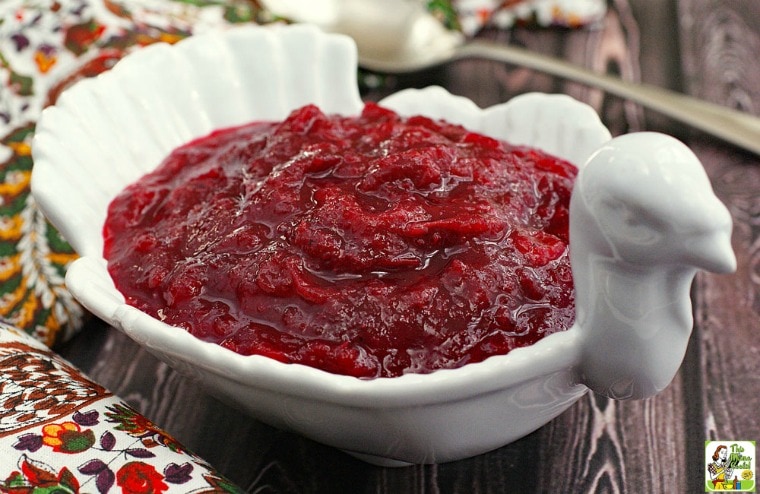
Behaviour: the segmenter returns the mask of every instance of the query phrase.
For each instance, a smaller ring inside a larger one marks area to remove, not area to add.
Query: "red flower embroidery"
[[[122,488],[122,492],[126,494],[153,494],[160,493],[168,489],[168,485],[163,482],[163,476],[156,471],[154,467],[142,462],[130,462],[123,465],[118,471],[116,475],[117,484]]]
[[[67,27],[65,35],[64,46],[73,53],[78,56],[83,54],[98,40],[105,30],[105,26],[91,19],[87,21],[76,25]]]
[[[33,460],[24,455],[20,459],[20,471],[13,471],[4,481],[0,481],[0,493],[17,494],[46,493],[76,494],[80,492],[80,485],[73,473],[66,466],[57,472],[51,467],[40,461]]]

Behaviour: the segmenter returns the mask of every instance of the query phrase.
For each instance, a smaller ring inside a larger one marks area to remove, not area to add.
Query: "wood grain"
[[[388,80],[389,85],[366,94],[367,99],[377,99],[391,91],[405,87],[441,84],[485,107],[526,91],[566,92],[594,106],[615,134],[645,129],[666,130],[686,140],[704,163],[718,195],[727,203],[735,220],[734,245],[740,266],[736,276],[699,275],[694,286],[695,329],[682,368],[671,385],[657,397],[637,402],[617,402],[590,394],[546,426],[520,440],[485,455],[447,464],[388,469],[367,465],[339,451],[262,424],[220,402],[166,366],[118,332],[94,320],[84,333],[60,350],[96,380],[123,397],[250,493],[577,493],[702,492],[704,440],[710,438],[760,440],[760,354],[760,160],[706,136],[662,120],[631,103],[588,88],[523,69],[479,61],[463,61],[448,67]],[[712,101],[760,114],[760,3],[755,0],[610,0],[611,10],[603,23],[594,30],[568,31],[519,29],[509,32],[486,32],[486,36],[558,56],[593,69],[686,91]]]
[[[698,342],[699,382],[695,382],[695,399],[700,400],[700,416],[692,416],[692,420],[700,422],[701,430],[695,432],[700,440],[717,439],[757,439],[760,435],[760,396],[756,390],[760,389],[760,347],[757,332],[760,327],[760,192],[760,158],[734,150],[728,151],[712,139],[697,135],[691,145],[706,167],[718,196],[727,204],[734,220],[733,243],[738,263],[737,273],[731,276],[699,275],[695,284],[695,320]],[[682,0],[679,4],[681,40],[686,81],[689,91],[698,97],[755,114],[760,114],[760,66],[758,56],[760,45],[760,3],[751,1],[722,2],[703,0]],[[701,454],[698,444],[692,444],[692,455]]]

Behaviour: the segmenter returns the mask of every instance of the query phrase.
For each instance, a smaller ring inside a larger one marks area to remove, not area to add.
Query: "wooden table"
[[[521,69],[488,62],[466,61],[441,69],[389,81],[386,90],[415,85],[441,84],[486,106],[525,91],[565,92],[594,105],[614,134],[648,129],[670,132],[685,140],[702,160],[721,199],[728,205],[735,221],[734,246],[739,261],[736,275],[698,275],[693,289],[695,326],[686,358],[673,383],[661,394],[645,401],[616,402],[591,394],[546,426],[519,441],[482,456],[448,464],[391,469],[370,466],[336,450],[262,424],[217,401],[114,330],[92,320],[84,332],[60,350],[63,355],[163,427],[247,491],[259,493],[376,492],[398,493],[459,492],[465,493],[504,492],[578,493],[585,492],[703,492],[705,439],[760,440],[760,192],[760,157],[744,152],[602,92]],[[516,30],[485,35],[562,57],[596,70],[617,73],[626,79],[657,84],[760,115],[760,3],[755,0],[714,0],[642,1],[612,0],[610,12],[599,29],[579,31]],[[367,98],[378,98],[382,90],[367,94]]]

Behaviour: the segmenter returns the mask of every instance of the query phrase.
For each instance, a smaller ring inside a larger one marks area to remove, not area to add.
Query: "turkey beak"
[[[737,261],[731,243],[733,224],[731,215],[727,208],[715,197],[712,201],[708,200],[702,203],[701,227],[697,227],[691,234],[685,236],[690,240],[686,247],[688,251],[689,264],[703,270],[719,274],[733,273],[737,268]]]
[[[696,241],[690,246],[691,259],[689,259],[694,266],[713,273],[726,274],[736,271],[737,265],[737,261],[731,245],[730,236],[722,232],[709,235],[704,235]]]

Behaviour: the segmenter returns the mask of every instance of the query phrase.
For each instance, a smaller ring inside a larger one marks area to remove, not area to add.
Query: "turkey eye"
[[[598,211],[596,212],[600,225],[608,238],[620,248],[625,244],[632,246],[650,246],[659,241],[663,236],[663,222],[646,209],[616,198],[609,197],[600,202]]]

